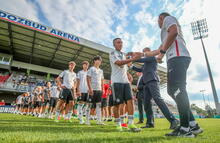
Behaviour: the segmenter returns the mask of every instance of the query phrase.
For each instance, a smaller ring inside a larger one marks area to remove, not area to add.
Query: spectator
[[[5,101],[3,99],[0,103],[0,106],[4,106],[5,105]]]

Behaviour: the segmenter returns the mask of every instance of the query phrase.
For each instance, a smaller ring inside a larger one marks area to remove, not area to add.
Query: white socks
[[[101,110],[101,103],[96,103],[96,109],[97,121],[99,122],[103,121],[100,119],[102,119]]]
[[[55,119],[59,119],[58,118],[60,114],[60,110],[57,110],[55,114]]]
[[[72,114],[72,110],[70,110],[69,112],[68,110],[67,119],[69,119],[70,121]]]
[[[116,121],[117,126],[121,126],[121,119],[119,118],[115,118],[115,123]]]
[[[134,123],[134,121],[133,123],[134,119],[133,115],[128,115],[128,124],[130,125]]]
[[[79,120],[82,121],[83,119],[83,104],[78,104],[78,108],[77,108]]]
[[[122,115],[120,117],[121,124],[125,123],[125,117],[126,116]]]
[[[89,123],[90,121],[90,104],[89,102],[86,106],[86,122]]]

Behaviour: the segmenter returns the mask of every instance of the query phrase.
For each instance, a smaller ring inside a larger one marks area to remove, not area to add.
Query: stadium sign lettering
[[[0,10],[0,18],[5,20],[19,24],[30,27],[33,29],[39,30],[45,32],[50,33],[52,35],[59,36],[57,37],[62,37],[69,40],[79,43],[80,42],[80,38],[74,35],[63,32],[46,26],[40,24],[23,18],[7,13]]]
[[[12,106],[0,106],[0,113],[13,113],[15,108]]]

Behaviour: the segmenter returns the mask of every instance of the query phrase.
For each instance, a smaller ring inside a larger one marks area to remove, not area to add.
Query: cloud
[[[116,6],[113,0],[104,0],[106,1],[98,0],[90,0],[92,1],[83,0],[79,1],[73,0],[62,1],[58,0],[49,1],[39,0],[38,2],[45,16],[52,25],[54,27],[73,34],[78,35],[87,39],[103,44],[105,44],[109,42],[111,38],[111,35],[114,35],[114,31],[112,31],[111,27],[113,24],[113,14],[114,16]]]
[[[147,28],[145,27],[150,25],[151,26],[159,29],[157,23],[157,16],[153,17],[154,16],[150,13],[145,11],[146,10],[141,10],[143,11],[140,11],[134,15],[135,17],[136,22],[140,25],[138,26],[145,26],[143,27]]]
[[[204,98],[203,99],[203,94],[201,92],[195,93],[188,93],[191,105],[193,103],[194,103],[198,105],[200,107],[204,109],[205,105],[207,105],[207,104],[211,106],[213,108],[215,108],[215,104],[213,94],[211,93],[207,93],[205,90],[204,94]],[[220,97],[220,89],[217,90],[218,96],[219,99]]]
[[[31,19],[37,22],[41,22],[40,21],[38,17],[38,12],[36,10],[36,6],[29,2],[30,1],[22,0],[20,1],[16,0],[12,0],[8,1],[4,0],[0,0],[0,9],[1,9],[7,12],[14,14],[18,16],[28,18],[26,19]]]
[[[207,67],[205,67],[201,65],[196,65],[195,72],[196,70],[196,75],[193,76],[192,80],[201,81],[208,81],[209,79],[208,71]],[[218,75],[217,74],[216,72],[212,72],[212,74],[214,77]]]
[[[131,40],[133,45],[132,47],[132,51],[142,51],[143,48],[148,47],[152,48],[151,45],[152,47],[154,40],[155,42],[156,37],[151,37],[151,38],[145,35],[149,32],[148,31],[145,27],[141,27],[136,34],[132,36]]]

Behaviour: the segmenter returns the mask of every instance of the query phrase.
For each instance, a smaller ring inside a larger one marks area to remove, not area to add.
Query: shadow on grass
[[[1,126],[0,131],[3,132],[16,132],[20,131],[37,132],[41,132],[50,133],[48,132],[56,133],[60,132],[65,133],[71,133],[90,132],[115,132],[115,129],[112,128],[114,127],[109,125],[105,126],[101,126],[93,125],[89,126],[85,125],[80,125],[78,124],[80,123],[76,122],[71,123],[65,122],[54,123],[53,121],[28,121],[23,120],[23,121],[18,120],[14,120],[13,122],[10,120],[1,120],[0,125]],[[38,123],[40,122],[40,124]]]
[[[5,132],[9,132],[26,131],[33,132],[58,133],[60,132],[65,133],[73,133],[90,132],[88,133],[95,132],[110,133],[117,132],[114,127],[114,123],[103,126],[99,126],[92,124],[91,126],[83,125],[79,125],[78,121],[74,120],[74,122],[72,123],[70,123],[62,121],[58,123],[56,123],[52,120],[38,119],[34,119],[36,120],[0,120],[0,126],[3,128],[0,128],[0,131]],[[170,131],[167,129],[145,129],[142,131],[148,131],[152,132],[157,131]]]
[[[176,138],[168,138],[160,136],[143,137],[135,137],[137,136],[129,138],[125,137],[117,137],[101,138],[83,138],[77,139],[77,137],[72,139],[56,139],[48,141],[44,141],[40,143],[111,143],[143,143],[157,143],[162,141],[163,140],[170,141]],[[32,143],[39,143],[39,141],[35,141]]]

